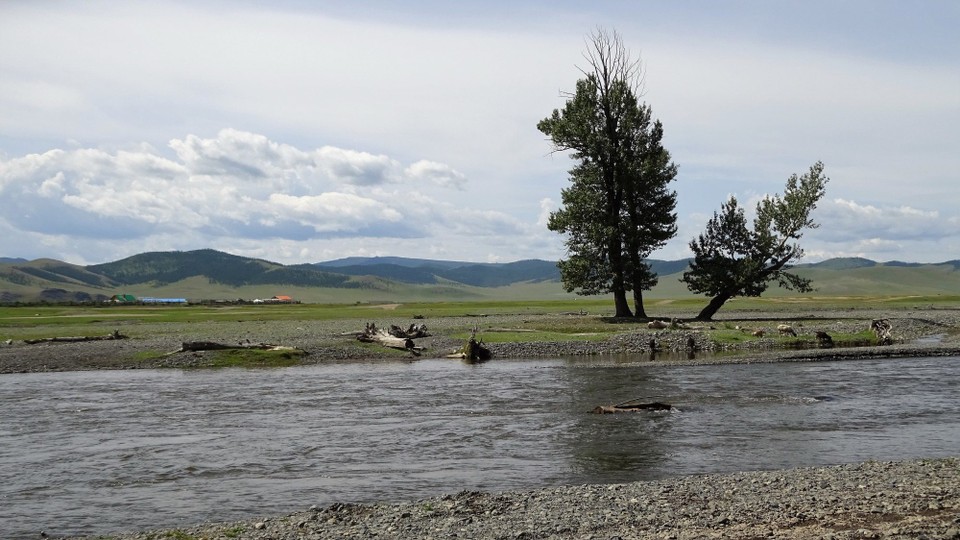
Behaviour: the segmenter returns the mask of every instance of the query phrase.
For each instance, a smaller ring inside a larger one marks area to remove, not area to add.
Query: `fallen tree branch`
[[[892,326],[887,319],[878,319],[871,322],[870,328],[874,333],[880,345],[889,345],[893,343],[892,330]]]
[[[193,342],[183,342],[181,348],[175,351],[171,351],[168,355],[186,352],[192,352],[222,350],[259,350],[282,351],[294,351],[300,354],[306,354],[306,351],[293,347],[262,343],[255,344],[251,343],[234,345],[207,341],[195,341]]]
[[[404,330],[398,326],[392,324],[389,328],[388,333],[392,336],[400,338],[413,339],[425,337],[429,337],[430,335],[427,330],[426,325],[420,324],[411,324],[408,329]]]
[[[363,332],[357,334],[357,340],[366,343],[377,343],[383,346],[390,348],[407,351],[418,357],[423,347],[417,347],[411,337],[400,337],[392,335],[388,331],[378,328],[375,323],[368,323]],[[400,333],[404,332],[398,327],[393,327],[398,329]],[[416,325],[411,325],[411,331]],[[423,329],[425,333],[425,325]]]
[[[113,332],[104,336],[74,336],[58,337],[31,339],[24,340],[24,342],[28,344],[49,343],[54,342],[58,343],[63,342],[77,342],[96,341],[113,340],[126,339],[127,336],[120,334],[118,330],[114,330]]]
[[[626,412],[636,412],[646,410],[661,411],[674,409],[671,405],[660,402],[652,402],[650,403],[630,403],[613,405],[599,406],[595,407],[591,412],[598,414],[608,414]]]
[[[459,349],[452,354],[448,355],[447,358],[459,358],[471,362],[491,360],[492,356],[491,351],[483,345],[482,341],[476,339],[476,331],[474,331],[469,340],[465,343],[463,347]]]

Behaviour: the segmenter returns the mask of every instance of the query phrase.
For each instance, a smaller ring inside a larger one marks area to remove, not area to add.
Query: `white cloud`
[[[558,257],[558,236],[545,231],[545,199],[558,200],[571,161],[553,155],[535,123],[564,102],[559,92],[575,88],[585,35],[597,25],[616,28],[647,66],[647,100],[664,123],[665,143],[681,170],[676,184],[681,235],[654,256],[686,256],[686,243],[731,191],[744,202],[753,194],[779,191],[787,177],[822,159],[829,175],[828,196],[884,210],[888,219],[853,208],[822,214],[840,232],[819,253],[843,253],[881,245],[874,238],[895,238],[903,259],[934,259],[954,242],[960,120],[958,14],[951,6],[869,6],[827,2],[719,7],[666,3],[492,5],[480,11],[457,5],[373,3],[360,11],[329,4],[223,6],[220,2],[122,3],[97,1],[65,4],[0,2],[0,198],[6,209],[2,217],[25,236],[58,239],[14,255],[76,253],[70,243],[106,257],[128,241],[130,253],[148,245],[161,249],[233,246],[253,252],[266,237],[284,258],[339,249],[343,253],[468,253],[477,258]],[[900,207],[939,213],[940,218],[900,211]],[[22,246],[7,239],[0,252]],[[865,228],[857,219],[879,224],[880,229]],[[284,204],[270,203],[273,195],[285,195]]]
[[[466,176],[447,165],[427,160],[421,160],[409,166],[405,171],[406,175],[415,181],[427,181],[442,187],[450,187],[458,189],[462,189],[466,181]]]
[[[823,224],[820,236],[834,242],[848,242],[863,239],[877,239],[902,242],[926,239],[933,240],[957,236],[960,232],[956,219],[943,218],[938,211],[917,209],[908,206],[890,207],[881,207],[860,204],[854,201],[839,199],[834,199],[821,204],[816,211],[815,217]]]
[[[439,161],[419,160],[406,167],[389,157],[327,146],[307,151],[253,133],[224,129],[211,139],[192,135],[171,141],[174,159],[164,157],[148,146],[113,152],[97,149],[54,150],[0,162],[0,202],[17,211],[6,214],[6,224],[26,234],[83,239],[87,243],[142,240],[145,244],[156,238],[174,239],[171,250],[269,238],[304,243],[341,238],[398,238],[419,239],[441,236],[489,237],[518,235],[526,226],[503,212],[464,207],[465,203],[441,200],[421,192],[437,185],[456,185],[464,180],[463,175]],[[305,248],[286,250],[297,254]]]
[[[361,186],[371,186],[400,181],[399,175],[400,163],[383,155],[375,155],[364,152],[351,151],[332,147],[323,147],[316,152],[316,158],[331,179],[341,183],[351,184]]]
[[[381,202],[351,194],[330,192],[318,195],[297,197],[283,194],[271,194],[268,201],[276,214],[292,217],[301,223],[312,227],[319,232],[328,232],[357,231],[381,222],[394,223],[402,221],[403,214]]]
[[[545,198],[540,201],[540,212],[536,222],[537,226],[545,228],[547,227],[551,213],[555,212],[559,207],[553,199],[549,198]]]

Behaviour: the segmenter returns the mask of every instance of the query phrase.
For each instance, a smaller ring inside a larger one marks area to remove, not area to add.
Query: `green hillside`
[[[575,300],[582,297],[564,291],[554,261],[532,260],[509,263],[464,263],[393,257],[346,259],[316,264],[283,265],[264,260],[242,257],[208,249],[195,251],[143,253],[114,262],[83,267],[49,259],[26,261],[14,259],[0,265],[0,303],[33,302],[100,302],[116,294],[185,298],[193,301],[267,298],[285,294],[303,302],[338,303],[505,300]],[[915,295],[960,295],[960,261],[929,264],[896,262],[878,263],[865,259],[833,259],[819,263],[800,265],[794,271],[812,280],[816,290],[806,297],[904,296]],[[691,294],[679,280],[689,261],[650,261],[651,265],[660,275],[659,283],[653,290],[644,292],[645,299],[699,302],[705,298]],[[763,295],[772,299],[800,297],[797,293],[772,287]]]
[[[349,278],[343,275],[323,271],[306,264],[286,266],[259,259],[247,258],[207,249],[187,252],[156,252],[140,254],[114,262],[86,267],[91,271],[105,276],[122,285],[152,283],[159,287],[197,276],[204,276],[212,283],[234,287],[271,284],[313,287],[338,287],[349,286]]]

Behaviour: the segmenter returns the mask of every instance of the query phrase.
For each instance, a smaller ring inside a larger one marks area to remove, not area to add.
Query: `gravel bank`
[[[623,324],[623,330],[604,340],[551,342],[489,343],[495,358],[516,358],[642,354],[656,363],[701,363],[818,360],[877,357],[960,355],[960,310],[938,309],[888,313],[865,310],[834,312],[829,311],[764,314],[729,310],[711,325],[717,328],[736,323],[767,329],[772,334],[780,321],[802,324],[801,336],[807,336],[809,348],[798,350],[777,349],[772,337],[752,338],[736,344],[719,345],[710,340],[705,331],[696,329],[649,330],[642,324]],[[403,358],[403,353],[372,345],[366,345],[342,334],[361,330],[365,321],[339,320],[331,321],[239,321],[180,324],[153,323],[119,324],[116,328],[131,339],[74,343],[49,343],[29,345],[15,338],[5,345],[5,337],[0,333],[0,374],[13,373],[102,369],[177,368],[203,367],[210,364],[210,353],[163,354],[180,348],[182,341],[201,341],[270,343],[298,347],[309,352],[301,361],[306,364],[340,361]],[[425,347],[422,358],[443,358],[464,342],[451,336],[479,326],[482,333],[504,328],[519,328],[533,320],[583,317],[578,315],[501,315],[477,317],[448,317],[419,321],[397,320],[380,314],[369,319],[382,327],[394,324],[405,326],[413,322],[426,324],[433,337],[418,339],[416,345]],[[876,318],[887,318],[892,324],[896,344],[886,347],[818,348],[812,334],[819,329],[832,334],[861,332]],[[652,341],[661,353],[650,357]],[[695,354],[688,354],[692,343]]]
[[[304,540],[340,538],[425,539],[678,539],[720,538],[741,539],[775,538],[784,539],[830,538],[841,539],[888,538],[960,538],[960,461],[954,459],[897,462],[869,462],[857,465],[686,477],[662,481],[607,485],[585,485],[516,492],[488,493],[466,492],[413,502],[367,505],[336,504],[279,517],[265,517],[242,522],[206,525],[172,531],[159,531],[111,536],[119,540],[201,539]]]

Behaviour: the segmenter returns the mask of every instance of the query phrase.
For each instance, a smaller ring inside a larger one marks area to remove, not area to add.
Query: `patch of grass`
[[[613,313],[612,300],[604,297],[586,299],[579,297],[547,300],[418,301],[414,302],[370,301],[347,303],[274,305],[213,305],[163,306],[141,305],[43,306],[0,306],[0,328],[43,328],[46,335],[56,335],[59,327],[70,327],[70,334],[88,333],[88,329],[97,329],[95,333],[106,333],[116,328],[139,323],[191,323],[195,322],[292,320],[305,321],[380,319],[386,317],[405,321],[419,315],[426,318],[455,317],[483,317],[487,315],[558,315],[553,321],[560,328],[539,328],[543,330],[560,331],[565,327],[611,324],[601,318]],[[855,309],[865,307],[891,309],[909,309],[934,306],[955,307],[960,303],[960,296],[936,295],[826,296],[739,298],[730,301],[720,312],[721,317],[733,310],[775,312],[798,309]],[[646,304],[647,313],[653,317],[668,314],[682,318],[693,317],[705,304],[707,299],[696,297],[679,297],[675,299],[649,298]],[[632,326],[629,321],[617,321]],[[603,331],[584,329],[579,331]]]
[[[298,364],[303,354],[299,351],[286,350],[280,351],[249,349],[230,349],[228,350],[214,351],[209,367],[222,368],[234,367],[255,368],[289,367]]]
[[[612,333],[571,333],[536,331],[517,331],[499,330],[497,331],[481,331],[477,336],[481,341],[488,343],[538,342],[536,341],[554,342],[577,341],[601,341],[610,337]],[[466,341],[471,337],[471,332],[462,332],[451,335],[452,337]]]
[[[843,333],[831,334],[833,341],[836,346],[868,346],[877,345],[878,341],[875,334],[869,330],[865,330],[860,332],[851,334]]]
[[[234,527],[229,528],[223,531],[224,536],[228,538],[236,538],[245,531],[245,527],[239,525]]]
[[[138,351],[131,356],[131,360],[136,361],[144,361],[156,359],[165,356],[168,352],[156,351]]]

